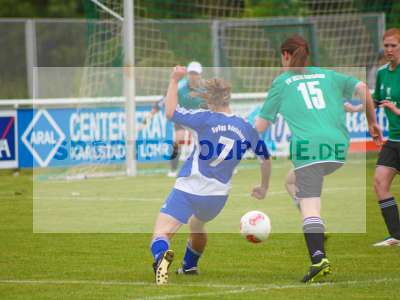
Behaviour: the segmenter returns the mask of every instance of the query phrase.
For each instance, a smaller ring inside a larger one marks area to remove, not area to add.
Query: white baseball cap
[[[202,65],[198,62],[194,61],[188,64],[190,65],[187,66],[187,70],[188,74],[190,72],[195,72],[199,74],[203,73],[202,72]]]

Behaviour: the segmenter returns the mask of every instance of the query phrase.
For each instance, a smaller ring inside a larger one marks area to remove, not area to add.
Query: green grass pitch
[[[342,231],[346,229],[337,224],[347,224],[356,232],[365,229],[358,223],[350,220],[361,209],[360,217],[365,216],[366,233],[331,233],[327,242],[327,252],[335,273],[323,284],[304,285],[298,282],[309,266],[306,250],[302,234],[294,232],[300,218],[290,199],[282,192],[285,168],[273,168],[271,192],[263,202],[252,201],[248,195],[251,187],[258,182],[258,170],[250,164],[245,164],[234,178],[231,199],[223,214],[211,224],[208,247],[200,262],[201,275],[196,277],[179,277],[171,274],[169,286],[157,287],[153,284],[152,259],[148,249],[151,235],[147,233],[32,233],[34,228],[57,232],[61,229],[60,224],[72,220],[67,218],[68,214],[80,216],[66,230],[81,230],[86,227],[93,230],[125,232],[136,231],[148,231],[162,202],[173,185],[173,181],[162,175],[142,175],[136,178],[95,179],[73,182],[33,182],[30,171],[22,171],[19,176],[13,176],[11,171],[1,171],[0,176],[0,299],[206,299],[400,299],[400,247],[374,249],[371,244],[387,236],[371,185],[375,159],[373,154],[367,161],[367,168],[361,181],[367,181],[365,203],[350,204],[364,189],[356,189],[361,172],[344,171],[326,181],[327,190],[323,195],[323,213],[336,207],[346,207],[336,213],[326,215],[328,231]],[[274,234],[265,243],[254,245],[247,242],[237,233],[240,214],[250,209],[261,209],[271,216]],[[176,259],[171,268],[173,272],[180,264],[185,246],[186,234],[177,234],[170,247],[176,252]],[[97,213],[108,208],[110,202],[114,209],[99,226],[101,218]],[[44,220],[34,224],[32,214],[38,210],[46,212]],[[400,199],[400,179],[396,177],[393,188],[395,196]],[[46,200],[39,205],[31,199],[39,196]],[[77,201],[74,211],[68,206],[71,201]],[[132,204],[140,213],[129,213]],[[51,198],[60,205],[51,208]],[[100,206],[92,212],[93,203]],[[128,201],[132,197],[141,201]],[[137,226],[138,220],[142,223],[143,227]],[[114,197],[114,201],[102,201]],[[117,218],[109,221],[110,215]],[[284,228],[285,223],[293,224]],[[281,233],[286,230],[294,233]]]

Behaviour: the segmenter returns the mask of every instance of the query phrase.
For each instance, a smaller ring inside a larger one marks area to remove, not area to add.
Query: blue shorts
[[[164,203],[160,211],[173,217],[183,224],[187,224],[189,219],[193,215],[200,220],[204,222],[207,222],[215,218],[220,212],[223,208],[227,200],[228,196],[202,196],[190,194],[176,189],[173,189]]]

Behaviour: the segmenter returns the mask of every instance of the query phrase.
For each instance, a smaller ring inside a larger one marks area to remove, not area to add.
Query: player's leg
[[[308,273],[304,277],[302,281],[305,282],[312,282],[327,274],[331,273],[330,264],[326,257],[325,244],[325,227],[320,214],[321,201],[320,197],[312,197],[308,198],[302,198],[300,201],[300,207],[303,218],[303,230],[306,243],[312,265]]]
[[[171,216],[167,214],[160,212],[157,217],[154,228],[153,236],[151,244],[151,250],[155,261],[157,261],[169,248],[170,241],[172,237],[179,229],[183,225],[178,220]]]
[[[296,176],[296,186],[298,190],[296,195],[299,199],[300,207],[303,219],[303,231],[312,264],[318,263],[325,257],[324,242],[324,237],[325,227],[320,215],[321,203],[320,194],[321,196],[323,181],[323,173],[321,170],[321,166],[317,164],[295,170]]]
[[[300,201],[297,197],[296,194],[297,190],[296,183],[296,178],[294,170],[290,170],[287,175],[285,183],[285,187],[287,191],[292,199],[297,208],[300,210]],[[325,241],[327,241],[329,236],[328,235],[325,231],[324,236]]]
[[[310,198],[302,198],[300,201],[300,207],[303,218],[303,230],[306,243],[312,264],[307,274],[303,277],[302,282],[306,283],[317,281],[324,276],[332,272],[329,260],[327,259],[324,245],[325,239],[324,235],[325,231],[325,227],[320,215],[320,203],[321,201],[319,197],[314,197]]]
[[[174,256],[174,252],[170,249],[169,250],[170,240],[172,237],[182,225],[178,220],[171,216],[160,212],[156,220],[154,230],[153,237],[150,248],[154,259],[153,267],[155,274],[155,280],[157,285],[167,284],[168,280],[168,270],[173,260]]]
[[[375,171],[374,182],[374,186],[381,212],[390,236],[386,239],[380,242],[374,244],[374,246],[385,246],[400,245],[400,223],[398,207],[395,199],[393,195],[390,190],[392,182],[398,171],[394,168],[383,165],[378,165]],[[380,163],[378,160],[378,164]]]
[[[205,223],[194,216],[193,215],[189,221],[189,225],[190,235],[188,239],[185,253],[183,261],[182,267],[178,269],[177,274],[197,275],[199,273],[197,268],[198,262],[207,244],[207,234],[205,228]]]
[[[173,259],[174,253],[169,247],[172,236],[178,231],[182,224],[186,224],[193,213],[193,210],[187,198],[187,193],[174,189],[169,195],[161,209],[155,223],[153,237],[150,247],[150,249],[154,259],[153,267],[155,272],[156,280],[156,284],[164,284],[168,282],[168,269]]]
[[[296,178],[294,170],[290,170],[287,175],[285,182],[285,187],[287,191],[292,199],[295,205],[300,209],[299,203],[299,199],[296,196],[296,190],[297,192],[296,183]]]
[[[322,166],[319,164],[305,167],[295,170],[296,182],[296,186],[297,190],[296,195],[299,200],[300,208],[303,218],[303,231],[307,247],[312,264],[308,272],[301,281],[303,282],[312,282],[327,274],[331,273],[331,269],[330,264],[326,256],[324,245],[324,239],[325,227],[320,215],[321,203],[320,197],[322,190],[324,171]]]
[[[179,163],[179,160],[181,152],[181,148],[184,143],[185,132],[184,128],[178,125],[175,125],[175,140],[173,146],[173,152],[171,156],[170,165],[170,170],[168,174],[169,177],[176,177]]]

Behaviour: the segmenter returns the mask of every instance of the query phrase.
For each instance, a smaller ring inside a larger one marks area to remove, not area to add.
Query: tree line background
[[[336,1],[284,0],[161,0],[135,0],[135,5],[140,8],[134,12],[139,17],[144,17],[154,19],[187,19],[238,18],[245,17],[250,18],[280,16],[303,16],[335,11],[351,11],[344,5],[350,5],[360,12],[385,12],[386,27],[400,27],[400,0],[340,0]],[[86,25],[83,21],[82,24],[73,26],[63,23],[37,24],[36,28],[37,36],[37,65],[43,67],[59,67],[61,62],[63,67],[69,67],[82,66],[85,60],[85,54],[82,49],[87,41],[82,31],[86,30]],[[25,43],[25,29],[23,23],[17,24],[3,21],[0,25],[0,49],[2,49],[0,57],[0,99],[13,98],[24,98],[28,97]],[[0,0],[0,18],[27,18],[48,19],[57,18],[80,19],[85,20],[88,16],[88,4],[90,0]],[[177,51],[177,55],[181,60],[188,59],[186,51]],[[187,43],[199,43],[198,38],[193,36],[193,40],[187,37]],[[169,32],[175,30],[170,27],[160,29]],[[214,9],[219,2],[223,9]],[[191,47],[203,52],[203,47]],[[211,60],[211,53],[207,53],[208,60]],[[199,53],[190,53],[195,56]],[[145,60],[142,64],[147,66]],[[196,28],[197,32],[202,29]],[[118,0],[121,4],[123,0]]]
[[[85,2],[90,0],[0,0],[0,17],[9,18],[85,18]],[[306,3],[299,0],[223,0],[225,6],[231,6],[236,16],[242,11],[242,16],[247,17],[256,17],[277,16],[281,15],[284,10],[284,15],[297,15],[304,12],[298,8]],[[139,5],[145,9],[149,18],[202,18],[206,17],[203,11],[197,9],[195,1],[179,0],[136,0]],[[355,0],[354,3],[360,12],[385,12],[387,27],[393,27],[400,26],[400,1],[394,0]],[[338,6],[342,5],[340,0],[329,3],[316,1],[312,2],[308,1],[307,8],[310,12],[323,10],[325,6]],[[222,10],[216,13],[211,17],[230,17]],[[203,0],[196,3],[201,2],[204,6],[217,2],[213,0]]]

